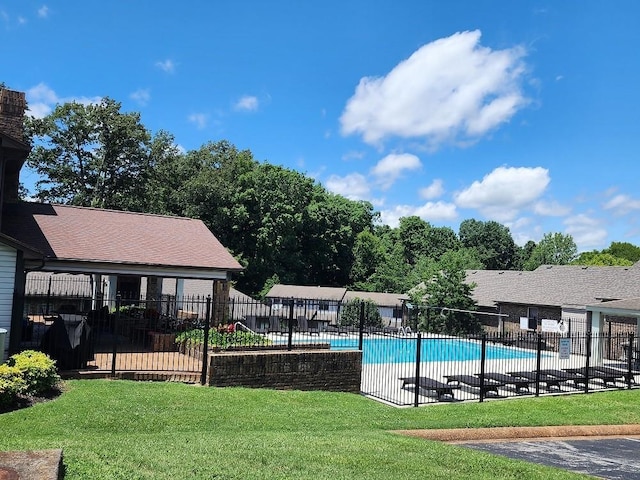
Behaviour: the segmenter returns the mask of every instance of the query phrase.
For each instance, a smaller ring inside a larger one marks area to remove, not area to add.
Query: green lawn
[[[178,384],[98,380],[68,382],[68,389],[60,398],[31,408],[0,415],[0,450],[63,448],[67,480],[83,479],[362,479],[471,478],[582,478],[567,472],[492,456],[460,447],[396,435],[389,432],[394,429],[640,423],[640,391],[621,391],[467,404],[446,404],[407,409],[389,407],[357,395],[319,392],[278,391],[235,388],[222,389]]]

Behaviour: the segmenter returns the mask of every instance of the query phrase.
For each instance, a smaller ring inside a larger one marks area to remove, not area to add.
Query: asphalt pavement
[[[460,445],[515,459],[542,464],[605,479],[640,480],[640,436],[630,436],[628,437],[611,437],[580,439],[530,439],[515,441],[466,442]]]

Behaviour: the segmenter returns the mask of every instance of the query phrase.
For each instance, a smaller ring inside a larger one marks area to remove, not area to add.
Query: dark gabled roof
[[[44,258],[44,254],[41,252],[34,249],[30,246],[23,243],[13,238],[2,233],[0,233],[0,243],[7,245],[16,250],[19,250],[23,252],[26,258],[39,260]]]
[[[395,307],[401,305],[405,301],[409,301],[409,296],[405,294],[386,293],[357,291],[347,291],[343,300],[348,301],[356,299],[366,300],[370,300],[379,306]]]
[[[5,205],[2,226],[3,233],[44,253],[49,260],[73,262],[89,262],[99,264],[124,264],[184,268],[213,269],[230,271],[241,270],[241,266],[200,220],[184,218],[69,206],[21,202],[23,203]]]
[[[544,265],[533,271],[498,271],[476,270],[467,271],[466,282],[477,284],[472,295],[479,306],[494,306],[499,303],[512,303],[529,305],[566,306],[575,306],[582,307],[604,301],[640,297],[640,262],[632,266],[626,267],[613,266],[608,267],[568,265],[566,266]]]
[[[342,301],[346,293],[346,288],[338,287],[304,286],[294,285],[275,284],[269,291],[266,296],[268,298],[284,298],[307,299],[321,300]]]

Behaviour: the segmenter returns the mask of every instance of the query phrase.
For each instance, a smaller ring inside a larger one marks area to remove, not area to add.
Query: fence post
[[[289,310],[288,329],[288,351],[292,351],[292,345],[293,327],[294,305],[294,300],[292,297],[290,300]]]
[[[627,385],[628,389],[632,389],[633,377],[632,373],[633,369],[633,365],[634,343],[635,339],[634,338],[634,334],[630,332],[629,337],[629,343],[627,355],[628,370],[627,373]]]
[[[211,307],[212,299],[210,295],[208,295],[206,301],[206,310],[203,337],[202,362],[201,377],[200,382],[203,386],[207,384],[208,354],[208,350],[209,332],[210,327]]]
[[[590,371],[591,344],[592,340],[592,332],[589,330],[586,335],[586,348],[585,371],[585,393],[588,393],[589,389]]]
[[[535,396],[538,397],[540,392],[540,376],[541,362],[542,340],[542,335],[539,331],[537,334],[537,348],[536,371],[536,391]]]
[[[120,313],[121,299],[121,295],[119,292],[116,296],[116,302],[114,323],[113,327],[114,331],[113,342],[112,356],[111,373],[112,376],[115,376],[116,368],[117,346],[119,336],[118,331],[120,323]]]
[[[359,327],[359,344],[358,348],[359,350],[363,350],[363,341],[365,313],[365,303],[363,299],[360,304]]]
[[[487,337],[486,333],[482,333],[481,350],[481,356],[480,373],[479,377],[480,381],[480,402],[484,402],[485,392],[485,371],[486,349],[486,343]]]
[[[414,407],[418,407],[419,405],[420,376],[421,350],[421,344],[422,338],[420,332],[417,333],[416,354],[415,381],[414,402]]]

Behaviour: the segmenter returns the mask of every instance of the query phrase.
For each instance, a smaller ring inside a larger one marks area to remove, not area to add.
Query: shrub
[[[53,389],[60,380],[55,364],[55,361],[45,354],[41,352],[32,350],[26,350],[10,357],[7,363],[10,367],[14,367],[19,370],[26,384],[26,389],[25,393],[29,395],[39,395],[44,393]]]
[[[17,396],[26,390],[26,382],[19,368],[10,366],[6,364],[2,364],[0,367],[0,409],[6,406],[10,406],[15,404],[17,400]]]
[[[208,343],[210,347],[224,349],[232,347],[251,346],[263,346],[270,345],[271,341],[261,335],[242,331],[235,331],[229,332],[228,329],[225,331],[213,328],[209,330],[209,339]],[[204,331],[200,329],[193,329],[179,333],[176,337],[176,344],[184,343],[187,346],[203,345],[204,341]]]

